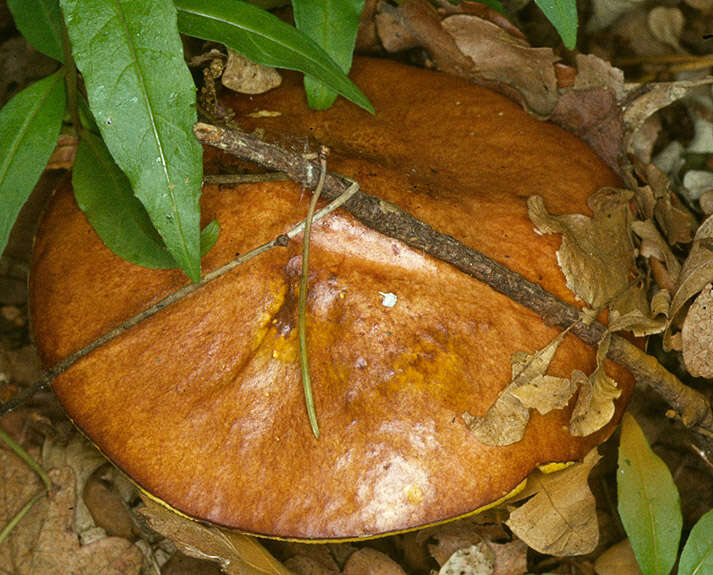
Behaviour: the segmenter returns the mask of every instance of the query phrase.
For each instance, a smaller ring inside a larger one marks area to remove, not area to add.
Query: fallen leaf
[[[635,271],[633,246],[628,232],[631,216],[629,205],[632,196],[632,192],[604,189],[592,195],[588,201],[594,217],[578,214],[553,215],[548,212],[540,195],[528,199],[529,217],[540,233],[562,233],[562,242],[557,254],[558,262],[565,276],[568,288],[591,307],[602,310],[628,289],[631,283],[631,276]]]
[[[652,34],[657,40],[674,48],[680,51],[680,46],[679,42],[685,23],[685,18],[682,12],[676,7],[656,6],[649,12],[647,20],[649,28]]]
[[[694,376],[709,378],[713,377],[713,284],[709,283],[700,292],[687,312],[682,328],[682,347],[684,363],[689,373]]]
[[[614,400],[620,396],[621,390],[614,379],[607,375],[604,366],[604,361],[607,355],[611,339],[608,334],[600,343],[597,349],[597,366],[592,374],[588,376],[578,370],[572,371],[572,379],[579,388],[579,394],[570,418],[569,431],[572,436],[587,436],[599,430],[610,421],[615,412]]]
[[[594,568],[597,575],[641,575],[641,571],[639,567],[628,539],[626,539],[608,549],[595,560]]]
[[[479,83],[495,83],[501,88],[506,87],[517,94],[530,112],[542,118],[549,117],[557,104],[557,82],[554,66],[558,59],[550,48],[533,48],[522,39],[514,37],[495,24],[477,17],[463,14],[450,16],[442,20],[442,26],[452,37],[461,53],[468,57],[472,63],[469,73],[469,77]]]
[[[597,311],[609,307],[611,329],[630,329],[639,337],[664,330],[665,323],[662,318],[652,317],[646,295],[646,286],[638,279],[639,273],[636,266],[634,246],[630,234],[631,213],[629,203],[634,194],[630,191],[606,188],[596,191],[588,200],[594,217],[578,214],[554,215],[548,212],[541,197],[535,195],[528,200],[529,217],[540,233],[562,233],[562,242],[557,254],[558,262],[566,279],[567,287],[576,295]]]
[[[682,267],[677,287],[672,300],[670,314],[672,319],[676,318],[683,305],[691,298],[702,290],[709,282],[713,281],[713,216],[709,216],[700,226],[696,232],[691,249]]]
[[[527,569],[527,554],[528,546],[522,541],[517,539],[507,543],[490,543],[490,548],[495,552],[495,570],[493,575],[522,575]]]
[[[543,554],[565,556],[586,554],[594,550],[598,541],[598,526],[595,499],[588,486],[588,475],[600,458],[595,448],[585,457],[584,461],[552,474],[536,473],[529,478],[525,493],[535,495],[531,499],[511,513],[507,523],[511,530],[530,547]]]
[[[594,0],[592,3],[592,15],[586,27],[588,32],[594,32],[607,27],[615,21],[627,13],[635,9],[639,5],[646,1],[644,0]]]
[[[484,416],[473,416],[464,413],[464,419],[479,441],[488,445],[509,445],[522,439],[530,416],[528,408],[521,402],[516,393],[521,387],[529,385],[530,389],[525,395],[530,397],[535,396],[534,402],[541,405],[548,400],[542,397],[554,386],[559,386],[561,390],[572,390],[570,382],[563,378],[554,378],[545,374],[564,335],[563,331],[545,347],[531,355],[523,352],[513,354],[511,359],[512,377],[511,383],[501,391],[496,400],[489,408]],[[541,389],[537,393],[537,387],[541,385]],[[559,391],[558,395],[563,395],[564,391]]]
[[[119,537],[102,537],[82,546],[73,528],[74,512],[76,500],[74,474],[69,466],[49,471],[50,477],[56,488],[45,501],[38,503],[35,509],[18,524],[8,540],[1,547],[9,547],[14,555],[5,565],[12,565],[14,575],[61,573],[67,575],[83,575],[89,573],[105,575],[125,575],[138,574],[142,568],[143,556],[140,549],[127,540]]]
[[[340,570],[329,569],[322,563],[310,557],[303,555],[297,555],[288,559],[284,563],[285,567],[289,569],[297,575],[338,575]]]
[[[449,559],[443,564],[439,571],[439,575],[493,575],[495,567],[495,558],[494,554],[484,542],[470,547],[460,549],[451,555]]]
[[[182,516],[142,495],[144,506],[139,512],[146,518],[150,527],[176,543],[183,552],[190,556],[218,561],[224,572],[230,575],[292,575],[292,572],[271,555],[255,538],[240,533],[225,531],[215,527],[207,526]]]
[[[344,568],[341,575],[406,575],[404,571],[398,564],[385,554],[369,547],[365,547],[355,552],[351,555]]]
[[[229,49],[227,62],[222,75],[221,81],[224,86],[236,92],[247,94],[261,94],[279,86],[282,82],[282,78],[278,71],[273,68],[259,64],[253,62],[242,55]]]
[[[641,256],[647,258],[656,258],[664,263],[669,276],[672,283],[677,283],[681,270],[681,265],[668,244],[656,227],[652,219],[634,221],[631,226],[632,230],[641,240],[641,244],[639,250]]]

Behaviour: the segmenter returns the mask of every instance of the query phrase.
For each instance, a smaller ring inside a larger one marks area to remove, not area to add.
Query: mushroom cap
[[[447,264],[363,226],[346,212],[338,211],[315,223],[312,233],[307,320],[309,359],[321,438],[314,438],[306,416],[298,356],[296,307],[300,271],[301,236],[242,265],[93,351],[55,379],[53,386],[68,414],[99,449],[146,491],[190,517],[260,535],[299,539],[341,539],[374,536],[428,525],[467,514],[507,495],[539,464],[577,460],[609,436],[632,387],[632,378],[615,364],[606,367],[624,389],[613,422],[584,439],[570,436],[567,427],[572,406],[543,415],[533,412],[522,441],[502,448],[484,445],[469,431],[462,414],[483,415],[511,379],[510,355],[515,351],[535,352],[559,333],[535,314]],[[575,302],[555,261],[559,238],[536,235],[527,215],[526,198],[542,194],[551,212],[589,212],[585,199],[599,187],[619,185],[619,180],[582,141],[552,125],[531,118],[509,99],[455,78],[386,61],[357,60],[352,77],[376,106],[373,116],[341,100],[327,112],[308,111],[299,77],[287,74],[282,88],[258,97],[233,99],[238,121],[245,129],[262,128],[267,138],[302,147],[310,138],[331,147],[328,169],[358,179],[363,190],[397,204],[438,229],[497,260],[570,303]],[[55,193],[37,235],[31,279],[31,314],[35,340],[47,368],[188,282],[178,270],[149,270],[118,259],[104,246],[76,206],[68,182]],[[291,181],[225,186],[205,185],[201,202],[204,223],[217,218],[222,230],[216,245],[202,260],[204,273],[290,229],[305,217],[309,196]],[[547,373],[568,378],[572,369],[594,370],[594,350],[567,334]],[[232,158],[208,151],[205,164],[209,170],[235,163]],[[249,119],[248,112],[274,110],[282,115]]]

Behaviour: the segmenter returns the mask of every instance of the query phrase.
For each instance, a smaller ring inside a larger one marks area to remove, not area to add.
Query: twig
[[[307,414],[315,438],[319,438],[319,431],[313,398],[309,366],[309,360],[307,350],[306,305],[308,286],[309,262],[311,228],[316,205],[323,189],[326,175],[326,160],[327,150],[325,146],[320,149],[320,174],[318,182],[310,201],[307,214],[304,223],[303,247],[300,286],[298,301],[298,331],[301,373]]]
[[[377,197],[360,192],[345,203],[345,209],[365,225],[385,235],[403,242],[413,248],[428,254],[453,266],[540,315],[546,324],[566,328],[573,324],[572,332],[587,344],[595,347],[607,329],[599,321],[588,324],[579,321],[578,309],[560,300],[537,284],[449,236],[438,232],[406,211]],[[713,413],[706,398],[695,390],[684,385],[656,360],[620,336],[613,335],[608,357],[628,369],[639,381],[647,383],[666,399],[673,408],[681,414],[681,419],[688,428],[700,427],[713,432]],[[200,141],[267,168],[284,172],[296,181],[310,188],[316,187],[319,172],[314,164],[297,154],[246,133],[198,122],[193,130]],[[347,184],[338,176],[327,174],[322,195],[330,200],[342,193]]]
[[[269,173],[253,174],[231,174],[209,175],[204,176],[203,181],[207,184],[232,184],[253,183],[279,181],[283,181],[289,179],[287,175],[281,172],[267,172]]]
[[[46,372],[42,379],[27,387],[15,397],[0,405],[0,416],[20,406],[41,389],[49,385],[52,380],[64,372],[78,361],[99,347],[114,339],[136,325],[205,285],[258,255],[278,246],[283,246],[291,239],[300,233],[305,227],[306,222],[302,221],[287,232],[262,245],[257,247],[246,253],[239,256],[217,269],[204,275],[198,283],[192,283],[174,292],[107,332],[84,347],[68,356]],[[348,188],[327,205],[314,214],[313,220],[317,221],[336,209],[340,207],[359,191],[359,185],[355,182],[351,182]]]

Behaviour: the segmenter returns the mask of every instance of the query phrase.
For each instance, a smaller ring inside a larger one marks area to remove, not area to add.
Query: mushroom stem
[[[343,206],[354,217],[370,228],[450,264],[540,315],[546,324],[567,328],[572,326],[572,332],[588,345],[596,346],[607,329],[599,322],[585,323],[580,320],[579,309],[560,300],[540,286],[446,234],[442,234],[402,209],[379,198],[360,191]],[[655,359],[620,336],[613,335],[608,357],[631,371],[638,380],[651,386],[680,414],[682,422],[690,429],[701,428],[713,433],[713,413],[707,399],[699,392],[686,386]],[[284,172],[296,181],[313,189],[318,182],[314,164],[300,155],[241,131],[198,122],[194,127],[195,136],[202,142],[267,168]],[[322,195],[330,199],[342,193],[348,184],[341,177],[327,173]]]

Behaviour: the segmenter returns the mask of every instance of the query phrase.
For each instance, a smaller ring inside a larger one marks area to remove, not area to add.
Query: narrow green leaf
[[[201,257],[205,255],[215,244],[219,236],[220,231],[220,227],[217,220],[213,220],[202,230],[200,239],[201,253]]]
[[[668,575],[676,560],[682,525],[682,518],[679,495],[668,467],[650,448],[639,426],[631,415],[625,413],[622,422],[617,475],[618,499],[618,510],[638,563],[644,575]]]
[[[175,268],[177,264],[161,240],[141,202],[134,196],[128,179],[115,163],[101,138],[88,132],[84,132],[76,154],[72,176],[72,182],[77,202],[106,246],[118,256],[133,263],[150,268]]]
[[[296,27],[323,48],[340,67],[343,72],[347,73],[351,66],[360,18],[364,5],[364,0],[292,0],[293,9]],[[315,109],[328,109],[333,103],[337,94],[322,82],[308,74],[304,80],[309,106]]]
[[[704,575],[713,573],[713,509],[704,514],[694,526],[690,534],[682,552],[679,565],[678,575]]]
[[[178,22],[181,32],[204,39],[222,43],[258,63],[270,66],[301,71],[320,80],[346,98],[368,111],[373,113],[373,108],[367,99],[323,49],[293,27],[283,22],[273,15],[247,3],[236,0],[213,0],[209,3],[202,0],[174,0],[178,11]]]
[[[86,86],[92,111],[111,155],[130,181],[134,194],[142,203],[173,257],[193,281],[198,281],[200,274],[199,201],[202,176],[202,149],[192,133],[192,127],[196,120],[194,83],[183,58],[182,46],[176,24],[176,13],[171,0],[60,0],[73,48],[73,54]]]
[[[571,50],[575,50],[577,38],[578,18],[576,0],[535,0],[535,2],[555,28],[562,39],[565,46]]]
[[[16,27],[36,50],[59,61],[64,63],[64,56],[62,48],[62,19],[59,7],[59,0],[7,0],[7,4],[13,17]]]
[[[56,144],[65,110],[65,89],[62,72],[58,71],[28,87],[13,97],[0,112],[0,254],[5,249],[11,229],[22,206],[26,201],[45,167]]]

